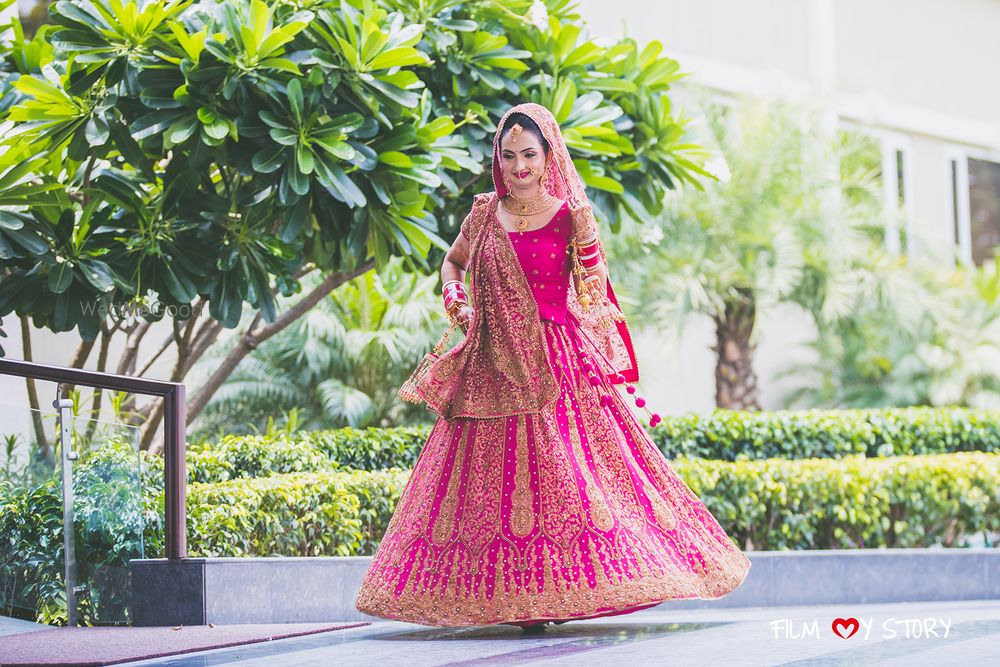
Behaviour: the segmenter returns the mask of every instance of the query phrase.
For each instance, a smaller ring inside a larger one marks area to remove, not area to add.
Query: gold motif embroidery
[[[591,520],[598,529],[605,531],[610,530],[614,525],[614,521],[607,506],[602,490],[598,487],[593,477],[590,467],[587,463],[581,444],[576,420],[568,394],[564,394],[564,406],[567,416],[569,433],[575,456],[586,484],[586,495],[589,500]]]
[[[652,505],[656,519],[661,528],[665,530],[673,529],[676,525],[677,519],[675,515],[669,506],[655,489],[645,493]]]
[[[418,392],[432,410],[448,420],[458,417],[491,418],[538,411],[556,399],[558,388],[546,362],[546,354],[537,303],[509,236],[496,217],[495,192],[476,196],[473,210],[462,225],[471,232],[469,270],[472,277],[469,292],[475,315],[464,339],[434,362],[418,384]]]
[[[502,529],[504,482],[503,475],[498,475],[506,455],[504,449],[496,445],[506,440],[506,419],[476,420],[475,443],[474,448],[467,456],[468,473],[466,487],[481,490],[475,501],[463,503],[460,524],[456,539],[460,540],[470,551],[470,564],[467,574],[476,574],[489,555],[487,549],[496,536]]]
[[[548,590],[557,589],[557,584],[553,567],[553,555],[547,544],[543,550],[542,556],[544,563],[544,576],[543,583],[540,590],[543,591]]]
[[[663,530],[670,530],[675,528],[678,521],[676,514],[671,508],[670,504],[661,496],[660,491],[656,488],[659,478],[652,472],[653,477],[644,479],[641,485],[641,492],[650,502],[657,525]],[[634,417],[623,409],[622,413],[625,424],[625,430],[632,438],[636,447],[643,448],[642,440],[643,436],[639,425],[635,421]],[[628,459],[637,470],[642,470],[644,466],[639,464],[631,447],[626,441],[626,445],[623,449]],[[643,456],[643,463],[648,467],[650,462]],[[662,490],[667,491],[666,484]]]
[[[607,574],[605,567],[601,561],[598,551],[598,543],[595,541],[590,544],[588,551],[590,555],[591,563],[593,569],[595,573],[595,578],[600,579],[602,576],[606,578]]]
[[[462,475],[465,452],[473,446],[473,441],[471,424],[466,424],[466,441],[464,447],[459,440],[450,476],[446,497],[442,501],[438,516],[436,518],[432,534],[432,540],[435,545],[444,545],[451,536],[453,531],[455,515]]]
[[[576,479],[568,462],[566,448],[561,446],[562,440],[555,408],[535,416],[534,421],[536,441],[551,444],[546,447],[535,447],[534,452],[534,473],[537,480],[540,508],[538,522],[540,529],[546,537],[559,546],[560,550],[568,554],[572,546],[577,540],[586,523]]]
[[[515,471],[515,487],[512,500],[512,509],[511,530],[515,536],[524,537],[530,533],[534,524],[532,505],[533,501],[530,486],[529,454],[527,444],[527,428],[525,415],[519,414],[517,418],[517,445],[514,459]]]
[[[493,145],[494,192],[475,194],[472,209],[460,226],[470,245],[470,300],[477,312],[464,340],[433,364],[417,389],[430,408],[447,419],[458,417],[490,418],[537,411],[555,401],[556,385],[543,361],[544,351],[537,335],[539,318],[536,304],[508,233],[495,215],[501,184],[497,180],[500,132],[495,133]],[[597,226],[582,181],[578,178],[555,116],[541,105],[529,102],[511,107],[500,120],[499,128],[510,113],[523,112],[534,120],[554,150],[546,173],[554,189],[550,193],[570,203],[570,233],[578,238],[581,232],[597,233]],[[578,300],[574,282],[568,281],[567,308],[583,330],[591,352],[598,352],[602,372],[622,371],[628,379],[638,380],[638,371],[632,358],[631,334],[625,319],[608,328],[597,308],[583,309]],[[521,347],[510,352],[497,350],[519,340]],[[615,298],[609,274],[606,297]],[[608,265],[603,247],[599,245],[602,261]]]
[[[665,599],[718,598],[739,585],[749,570],[749,562],[736,548],[712,570],[712,576],[706,577],[678,568],[652,571],[643,566],[641,538],[626,539],[628,548],[636,550],[636,564],[622,573],[605,567],[595,567],[595,586],[569,580],[553,566],[559,559],[553,544],[546,543],[543,549],[537,550],[535,567],[545,573],[540,587],[534,577],[528,578],[526,587],[506,586],[506,577],[512,573],[504,565],[511,562],[512,553],[502,549],[490,569],[490,583],[469,589],[461,584],[458,596],[451,590],[437,590],[416,586],[410,579],[400,597],[393,595],[394,579],[372,573],[378,563],[373,563],[356,601],[359,611],[383,617],[439,626],[465,626],[527,619],[582,618],[599,614],[598,610],[636,608],[656,603]],[[594,561],[601,562],[596,540],[588,540],[585,546]],[[421,572],[426,551],[419,554],[413,570]],[[461,567],[461,560],[456,560],[451,567]]]

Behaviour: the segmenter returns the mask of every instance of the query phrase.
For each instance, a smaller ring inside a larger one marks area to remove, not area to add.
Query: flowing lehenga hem
[[[427,593],[416,595],[415,586],[407,585],[408,594],[402,599],[394,595],[390,587],[368,586],[359,597],[356,606],[359,611],[379,618],[440,627],[461,627],[550,620],[579,620],[628,613],[673,600],[713,600],[722,598],[744,582],[751,568],[751,561],[730,542],[728,546],[714,553],[697,574],[683,574],[679,572],[653,573],[647,572],[635,578],[622,577],[618,582],[604,576],[600,586],[588,589],[582,586],[554,594],[538,594],[507,590],[502,586],[495,587],[493,596],[472,599],[444,594]],[[641,593],[658,587],[672,591],[666,594],[646,595]],[[631,567],[640,570],[644,569],[637,559]]]
[[[704,600],[708,601],[721,599],[743,584],[752,568],[749,564],[732,588],[716,595],[701,594],[650,599],[632,604],[622,608],[576,614],[536,614],[529,617],[519,616],[511,618],[502,617],[498,619],[471,623],[426,619],[404,614],[395,615],[385,611],[374,612],[359,608],[365,614],[386,620],[404,622],[435,627],[470,627],[508,624],[513,626],[553,621],[585,620],[632,613],[673,601],[692,600]]]

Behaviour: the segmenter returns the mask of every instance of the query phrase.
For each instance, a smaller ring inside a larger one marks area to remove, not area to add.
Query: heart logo
[[[833,620],[831,628],[832,627],[834,634],[844,639],[849,638],[858,631],[860,625],[858,620],[855,618],[837,618]]]

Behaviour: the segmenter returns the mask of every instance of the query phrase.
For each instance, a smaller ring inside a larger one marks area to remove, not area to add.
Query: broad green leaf
[[[276,144],[263,149],[255,154],[252,160],[253,168],[257,171],[263,173],[270,173],[276,170],[286,163],[288,158],[284,144]]]
[[[624,189],[620,183],[610,178],[602,176],[588,176],[586,180],[587,185],[598,189],[617,194],[623,193]]]
[[[298,132],[288,129],[271,128],[269,132],[270,135],[273,140],[283,145],[289,146],[293,146],[297,144],[299,140]]]
[[[404,153],[396,151],[388,151],[383,153],[379,154],[378,158],[379,162],[395,167],[408,168],[413,166],[413,162],[409,156]]]
[[[303,93],[300,81],[297,79],[292,79],[289,83],[287,89],[290,106],[293,115],[296,120],[301,122],[304,103],[303,97]]]
[[[385,51],[369,62],[369,68],[373,70],[388,69],[394,67],[401,67],[426,64],[428,61],[427,57],[421,52],[411,47],[401,47]]]
[[[111,269],[105,262],[94,259],[80,260],[80,269],[86,279],[97,289],[102,292],[108,292],[114,289],[114,283]]]
[[[354,158],[356,153],[355,149],[348,143],[332,138],[325,136],[314,136],[313,141],[332,156],[342,160],[350,160]]]
[[[310,174],[313,172],[314,164],[313,153],[307,145],[303,144],[299,144],[296,148],[296,160],[300,171],[305,174]]]
[[[70,264],[66,261],[57,263],[56,267],[49,272],[48,279],[48,289],[55,294],[59,294],[67,290],[72,281],[73,275],[73,270]]]

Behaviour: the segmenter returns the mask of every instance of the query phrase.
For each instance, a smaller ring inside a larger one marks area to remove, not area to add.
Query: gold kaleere
[[[578,302],[580,303],[582,308],[587,309],[591,303],[592,300],[584,282],[585,270],[579,260],[578,252],[576,243],[572,240],[571,245],[572,267],[572,275]]]
[[[597,281],[586,281],[587,273],[586,269],[579,260],[577,244],[575,240],[571,241],[572,274],[578,301],[583,309],[594,313],[599,324],[605,327],[612,327],[617,322],[624,322],[625,318],[620,309],[607,297],[607,293],[601,291]]]

